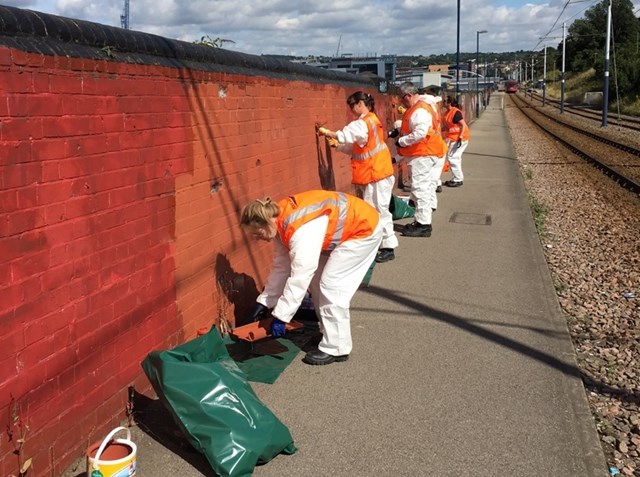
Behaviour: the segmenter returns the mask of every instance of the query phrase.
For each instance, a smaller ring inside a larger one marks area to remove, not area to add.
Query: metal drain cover
[[[454,223],[476,225],[491,225],[492,221],[491,215],[486,214],[468,213],[455,212],[450,216],[449,222]]]

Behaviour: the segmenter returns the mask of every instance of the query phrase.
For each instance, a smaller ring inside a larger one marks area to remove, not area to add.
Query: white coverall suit
[[[445,135],[448,151],[447,157],[451,167],[452,179],[455,182],[463,182],[464,178],[462,167],[462,156],[469,143],[469,139],[461,141],[460,146],[457,146],[457,137],[462,137],[462,134],[449,133]],[[463,127],[458,123],[453,123],[457,119],[459,121],[464,119],[461,111],[456,111],[452,117],[450,112],[447,112],[446,117],[453,124],[451,125],[447,124],[447,126],[454,126]]]
[[[318,350],[333,356],[348,355],[352,349],[349,306],[352,299],[375,257],[382,238],[382,227],[380,221],[372,234],[364,238],[344,241],[329,253],[320,253],[329,221],[328,216],[320,216],[299,227],[291,238],[289,251],[277,236],[274,240],[275,248],[272,266],[264,291],[257,297],[257,302],[273,309],[272,315],[282,321],[289,322],[300,306],[309,288],[323,335]]]
[[[424,225],[432,224],[432,211],[437,208],[437,198],[436,194],[437,182],[444,163],[445,156],[441,157],[433,156],[417,156],[409,157],[397,156],[407,161],[411,170],[412,194],[416,205],[414,216],[417,222]],[[432,126],[432,115],[423,108],[417,108],[413,113],[409,121],[410,133],[400,138],[401,146],[408,146],[421,141],[425,138]]]
[[[457,147],[457,141],[446,139],[446,141],[448,148],[448,153],[447,158],[450,164],[453,182],[463,182],[464,178],[462,167],[462,156],[470,141],[461,141],[461,145]]]
[[[428,104],[433,108],[436,113],[436,121],[442,125],[441,107],[442,97],[440,96],[435,96],[428,94],[419,95],[420,100]],[[434,174],[437,174],[436,187],[442,185],[441,174],[444,167],[445,160],[447,156],[441,158],[434,171]],[[435,204],[432,208],[437,210],[437,196],[436,194],[435,199]]]
[[[392,175],[375,182],[364,185],[354,184],[357,196],[374,207],[378,211],[383,230],[383,235],[381,248],[396,249],[399,243],[393,228],[393,216],[389,209],[396,176]],[[347,154],[351,154],[354,143],[364,148],[368,140],[368,127],[364,120],[358,119],[350,123],[341,130],[336,131],[337,138],[339,143],[338,150]]]

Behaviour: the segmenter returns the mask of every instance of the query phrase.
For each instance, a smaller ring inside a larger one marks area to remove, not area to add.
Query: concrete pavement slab
[[[312,476],[361,477],[382,476],[497,477],[539,477],[546,476],[605,477],[608,472],[575,361],[573,349],[529,210],[527,197],[501,107],[501,95],[495,95],[482,115],[472,126],[470,144],[463,158],[464,186],[443,189],[433,223],[433,235],[429,238],[401,237],[395,260],[376,266],[370,286],[359,291],[352,302],[353,352],[348,362],[312,367],[296,359],[273,385],[252,383],[259,397],[290,429],[299,452],[291,456],[281,455],[254,470],[255,477]],[[134,427],[134,440],[139,444],[139,477],[213,475],[202,456],[183,446],[180,435],[164,435],[165,444]],[[176,445],[166,447],[167,438]]]

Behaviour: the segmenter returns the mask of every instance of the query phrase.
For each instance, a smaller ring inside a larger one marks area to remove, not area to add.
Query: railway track
[[[607,116],[607,124],[611,126],[616,126],[620,128],[628,129],[634,131],[640,131],[640,118],[629,116],[617,116],[610,113]],[[602,111],[595,110],[583,107],[579,107],[570,105],[565,102],[563,109],[564,111],[576,116],[589,119],[596,121],[601,122],[602,118]],[[522,96],[525,98],[531,98],[527,101],[532,105],[538,102],[542,106],[542,96],[538,93],[527,93]],[[558,110],[560,109],[560,101],[552,98],[546,97],[544,103]]]
[[[530,119],[507,100],[505,111],[521,171],[539,229],[539,235],[558,297],[573,342],[580,373],[611,475],[640,476],[640,374],[637,367],[640,362],[640,258],[640,197],[629,193],[585,162],[559,147],[554,137],[548,136],[543,130],[530,127]],[[610,128],[594,127],[589,120],[567,114],[559,116],[594,133],[625,137],[632,143],[637,133],[622,134]],[[524,109],[534,115],[537,108],[523,105]],[[592,142],[591,138],[582,136],[581,143]],[[538,108],[550,111],[554,108]]]
[[[612,138],[607,135],[605,130],[592,132],[585,128],[560,120],[556,115],[548,114],[544,109],[533,106],[518,95],[509,95],[513,104],[536,125],[555,140],[574,153],[594,166],[621,186],[640,196],[640,149]]]

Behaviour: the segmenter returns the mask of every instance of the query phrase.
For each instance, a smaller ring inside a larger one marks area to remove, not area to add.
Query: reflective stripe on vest
[[[453,123],[453,119],[457,111],[458,112],[462,113],[459,109],[452,106],[445,116],[444,120],[447,127],[447,131],[445,135],[446,139],[457,141],[459,138],[464,141],[468,141],[470,136],[468,128],[462,132],[462,136],[460,136],[460,132],[462,128],[459,122],[458,124]]]
[[[335,228],[325,240],[323,244],[323,251],[331,251],[342,242],[348,210],[348,200],[344,193],[337,192],[337,199],[329,198],[292,211],[283,222],[282,229],[282,235],[289,238],[288,229],[291,224],[300,220],[307,216],[312,216],[313,219],[323,215],[318,213],[323,210],[334,210],[337,208],[338,213]],[[303,224],[309,222],[304,220]],[[288,239],[286,244],[288,248]]]
[[[357,160],[364,160],[368,159],[372,157],[383,150],[387,147],[385,143],[380,141],[380,139],[376,133],[377,125],[371,116],[364,118],[364,121],[368,124],[369,134],[372,134],[375,142],[375,145],[373,149],[365,151],[361,154],[352,154],[352,159]]]
[[[359,185],[366,185],[375,182],[391,176],[394,172],[392,163],[391,154],[386,144],[384,134],[381,123],[374,113],[369,112],[362,118],[367,126],[368,136],[367,142],[364,146],[360,146],[356,143],[353,144],[351,157],[352,183]]]
[[[401,156],[405,157],[422,156],[432,156],[441,157],[446,155],[447,147],[442,137],[440,124],[436,119],[436,114],[432,107],[426,103],[418,100],[403,116],[401,127],[400,129],[401,135],[407,135],[411,133],[410,125],[410,118],[418,108],[425,109],[431,115],[431,126],[425,138],[418,142],[402,148],[398,148],[397,152]]]

